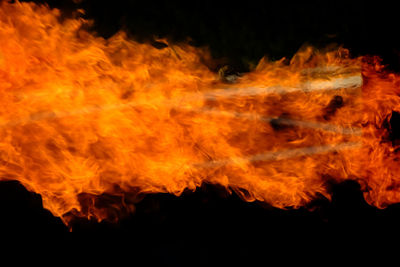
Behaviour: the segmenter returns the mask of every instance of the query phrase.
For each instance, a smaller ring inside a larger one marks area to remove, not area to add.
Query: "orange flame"
[[[309,47],[296,54],[288,65],[282,60],[275,63],[262,59],[256,69],[230,83],[224,82],[203,64],[204,59],[209,58],[207,51],[186,45],[177,45],[159,49],[129,40],[122,31],[109,39],[97,37],[82,28],[88,22],[79,18],[60,21],[60,11],[29,3],[3,3],[0,9],[0,180],[18,180],[29,190],[42,194],[44,207],[67,222],[75,216],[99,219],[117,218],[123,210],[132,211],[135,196],[141,193],[166,192],[179,195],[186,189],[194,190],[203,183],[219,184],[237,193],[247,201],[259,200],[281,208],[302,206],[321,194],[329,198],[328,182],[352,179],[361,182],[367,202],[382,207],[400,201],[400,165],[395,146],[388,141],[389,129],[385,126],[393,111],[400,111],[400,76],[384,72],[377,58],[350,58],[346,49],[322,52]],[[99,199],[101,195],[111,197],[110,203],[103,205]]]

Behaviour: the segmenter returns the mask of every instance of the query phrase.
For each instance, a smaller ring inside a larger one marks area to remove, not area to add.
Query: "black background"
[[[388,248],[396,249],[400,226],[400,205],[393,205],[383,210],[368,205],[364,200],[359,186],[354,182],[331,184],[332,202],[323,198],[317,199],[306,208],[283,210],[273,208],[264,203],[247,203],[217,186],[204,185],[195,192],[186,192],[180,197],[164,194],[147,195],[137,206],[134,214],[122,219],[117,223],[75,220],[72,233],[48,211],[43,209],[40,196],[27,191],[17,182],[0,182],[0,231],[2,244],[18,252],[21,248],[38,250],[37,258],[60,256],[56,264],[76,256],[83,256],[91,262],[112,259],[114,263],[123,260],[134,266],[203,266],[218,265],[267,266],[277,259],[283,264],[289,262],[324,263],[345,259],[367,260],[383,251],[386,258],[390,253]],[[120,29],[126,29],[131,37],[142,42],[153,42],[155,38],[164,37],[174,42],[187,41],[196,46],[208,45],[214,58],[220,59],[221,64],[229,64],[233,70],[243,72],[265,55],[272,59],[289,58],[304,44],[310,44],[320,48],[333,44],[338,44],[350,49],[352,55],[379,55],[392,71],[400,71],[400,54],[398,10],[392,4],[340,1],[312,1],[304,3],[279,1],[245,1],[241,3],[222,1],[159,1],[84,1],[78,2],[54,0],[37,2],[46,2],[52,7],[62,8],[64,17],[72,16],[76,8],[85,8],[87,17],[96,20],[92,30],[107,38]],[[396,114],[390,122],[393,139],[399,139],[400,116]]]

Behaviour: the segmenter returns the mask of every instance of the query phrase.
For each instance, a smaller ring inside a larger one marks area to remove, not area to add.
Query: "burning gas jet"
[[[61,11],[30,3],[2,3],[0,10],[0,180],[18,180],[29,190],[42,194],[44,207],[68,224],[75,216],[99,219],[116,218],[121,211],[133,211],[136,194],[167,192],[179,196],[185,189],[194,190],[203,183],[218,184],[234,191],[247,201],[263,201],[280,208],[303,206],[320,195],[330,198],[326,184],[332,181],[357,180],[361,185],[368,203],[381,207],[400,201],[400,186],[398,148],[390,140],[389,120],[393,111],[400,112],[400,80],[398,75],[386,72],[376,57],[351,58],[347,50],[318,51],[310,47],[298,52],[287,65],[284,60],[273,62],[262,59],[254,71],[242,75],[228,84],[205,66],[202,59],[210,57],[206,50],[183,45],[160,49],[130,40],[121,32],[106,40],[82,29],[86,20],[78,18],[59,21]],[[119,200],[108,205],[98,200],[106,194]]]

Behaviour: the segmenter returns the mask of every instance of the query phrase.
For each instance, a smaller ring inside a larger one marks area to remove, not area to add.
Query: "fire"
[[[386,73],[378,58],[370,57],[351,58],[347,50],[318,51],[310,47],[301,50],[287,64],[285,60],[272,62],[262,59],[254,71],[227,82],[209,70],[203,62],[211,59],[206,50],[184,45],[171,45],[162,49],[129,40],[122,31],[109,39],[104,39],[86,31],[83,26],[89,22],[79,18],[60,21],[60,11],[31,3],[2,3],[0,10],[0,180],[18,180],[29,190],[42,194],[44,207],[68,223],[75,216],[98,219],[116,219],[123,212],[133,212],[136,195],[161,192],[179,195],[185,190],[194,190],[203,183],[219,184],[234,191],[247,201],[263,201],[280,208],[303,206],[319,195],[329,198],[328,183],[332,181],[357,180],[361,184],[367,201],[379,207],[400,202],[400,173],[397,149],[389,140],[390,128],[386,126],[393,111],[400,111],[400,80],[398,75]]]

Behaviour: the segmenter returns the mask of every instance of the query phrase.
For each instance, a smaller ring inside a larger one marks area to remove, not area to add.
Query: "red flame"
[[[319,194],[329,197],[327,181],[357,180],[362,185],[367,202],[380,207],[400,202],[398,153],[388,137],[390,129],[385,127],[393,111],[400,111],[399,75],[385,72],[377,57],[350,58],[347,50],[319,51],[309,47],[297,53],[289,63],[261,60],[255,70],[228,83],[212,72],[201,62],[210,56],[206,50],[184,45],[171,45],[163,50],[129,40],[122,31],[109,39],[97,37],[82,28],[88,22],[79,18],[60,22],[58,10],[29,3],[2,3],[0,8],[0,180],[18,180],[29,190],[42,194],[44,207],[67,222],[74,216],[103,219],[112,217],[109,208],[103,208],[96,199],[99,195],[117,196],[120,203],[113,203],[113,210],[133,210],[132,197],[140,193],[166,192],[179,195],[186,189],[194,190],[203,183],[219,184],[237,193],[247,201],[260,200],[280,208],[304,206]]]

